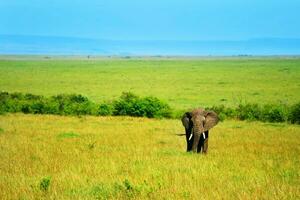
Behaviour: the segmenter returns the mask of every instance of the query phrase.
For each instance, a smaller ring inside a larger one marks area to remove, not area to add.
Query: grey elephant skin
[[[191,152],[189,151],[200,153],[200,152],[205,153],[207,153],[208,148],[208,144],[209,130],[215,126],[219,122],[219,118],[217,114],[213,111],[207,111],[202,108],[198,108],[191,111],[192,112],[187,112],[183,115],[181,119],[182,123],[185,128],[185,132],[187,147],[187,152]]]

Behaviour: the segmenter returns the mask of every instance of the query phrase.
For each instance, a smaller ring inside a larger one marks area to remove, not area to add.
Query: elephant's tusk
[[[204,131],[202,134],[205,141],[206,138],[205,135]]]
[[[191,134],[188,140],[190,141],[193,135],[194,134]]]

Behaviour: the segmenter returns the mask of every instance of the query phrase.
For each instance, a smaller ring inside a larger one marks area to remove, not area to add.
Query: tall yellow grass
[[[221,123],[211,130],[209,141],[209,151],[207,155],[185,153],[185,142],[183,137],[174,136],[178,133],[183,133],[183,128],[179,120],[159,120],[125,117],[70,117],[43,115],[8,114],[0,117],[0,199],[152,199],[296,199],[300,197],[300,127],[286,124],[271,124],[252,122],[228,121]],[[47,191],[41,191],[39,182],[46,177],[50,177],[50,184]]]

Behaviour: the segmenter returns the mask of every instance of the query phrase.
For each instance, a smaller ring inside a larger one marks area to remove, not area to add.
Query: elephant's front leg
[[[192,131],[191,129],[186,129],[186,138],[187,152],[191,151],[192,149],[193,140]]]
[[[190,140],[187,141],[187,152],[190,152],[192,150],[193,140],[193,135]]]
[[[197,153],[200,153],[202,149],[203,152],[204,139],[203,139],[201,135],[200,138],[197,149]]]
[[[189,141],[189,138],[186,138],[186,148],[187,152],[188,152],[192,150],[193,138],[193,136]]]
[[[205,139],[203,147],[203,153],[207,154],[205,153],[207,153],[208,145],[208,139],[209,138]]]
[[[208,133],[210,132],[206,131],[205,134],[205,138],[203,146],[203,153],[205,153],[206,155],[208,148]]]

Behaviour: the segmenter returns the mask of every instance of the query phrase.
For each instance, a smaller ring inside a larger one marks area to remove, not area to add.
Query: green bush
[[[5,106],[6,112],[16,113],[17,112],[21,112],[22,110],[22,103],[20,101],[13,99],[9,99],[5,102]]]
[[[300,124],[300,102],[296,104],[291,107],[290,110],[288,118],[289,121],[294,124]]]
[[[45,107],[46,103],[41,100],[34,100],[32,101],[24,101],[24,103],[22,103],[22,112],[26,113],[41,114],[45,114]]]
[[[63,94],[55,96],[48,98],[42,96],[30,94],[26,94],[24,95],[20,93],[14,93],[10,94],[6,92],[2,92],[0,95],[0,112],[19,112],[37,114],[49,114],[72,115],[90,115],[96,113],[96,105],[85,97],[81,95],[72,94],[70,95]]]
[[[127,92],[123,93],[120,98],[112,102],[102,103],[97,105],[84,96],[75,94],[62,94],[54,96],[48,98],[43,96],[30,94],[23,94],[18,92],[12,93],[4,92],[0,92],[0,115],[8,112],[12,113],[19,112],[37,114],[75,115],[95,115],[108,116],[115,115],[132,116],[154,118],[180,118],[185,111],[186,110],[172,110],[169,105],[155,97],[139,97],[133,93]],[[272,104],[258,106],[258,104],[241,104],[234,108],[226,107],[223,105],[214,106],[206,108],[208,110],[212,110],[216,112],[221,120],[221,121],[228,118],[234,118],[242,120],[255,120],[269,122],[283,122],[288,121],[292,123],[300,124],[300,102],[290,107],[280,104]]]
[[[75,103],[65,104],[64,111],[63,109],[63,114],[68,115],[91,115],[92,113],[93,108],[93,104],[90,102],[85,102],[81,103]]]
[[[237,117],[237,115],[236,110],[232,108],[226,107],[224,105],[221,105],[217,106],[207,107],[206,110],[211,110],[217,113],[220,119],[220,121],[222,121],[228,118],[233,118]]]
[[[51,105],[53,106],[47,107],[52,109],[54,110],[49,110],[50,114],[71,115],[89,115],[94,114],[94,110],[96,110],[96,105],[92,102],[88,100],[88,98],[81,95],[71,94],[72,95],[60,94],[61,95],[53,96],[51,98]],[[53,113],[50,112],[53,111]]]
[[[40,182],[40,190],[44,192],[47,192],[49,188],[51,180],[51,177],[47,177],[43,178]]]
[[[282,122],[286,121],[287,115],[283,106],[279,105],[265,105],[262,107],[260,119],[261,121],[270,122]]]
[[[171,110],[169,106],[165,103],[154,97],[149,97],[141,98],[131,93],[123,93],[119,100],[117,100],[113,103],[114,109],[113,115],[124,115],[133,116],[154,118],[160,118],[164,117],[169,118],[171,117]]]
[[[47,114],[70,115],[101,115],[105,116],[110,115],[119,115],[136,116],[154,118],[158,118],[165,117],[170,118],[172,113],[170,107],[165,103],[154,97],[149,97],[141,98],[131,93],[123,93],[120,99],[116,100],[112,103],[104,103],[97,105],[89,100],[88,98],[81,95],[71,94],[61,94],[47,98],[42,96],[30,94],[14,93],[0,92],[0,113],[11,112],[19,112],[37,114]]]
[[[43,110],[44,114],[53,114],[58,115],[63,113],[63,111],[62,109],[61,111],[59,106],[60,106],[59,102],[52,98],[49,98],[44,101],[44,105]]]
[[[25,93],[27,94],[23,95],[23,99],[28,100],[40,100],[44,99],[44,97],[39,95],[34,95],[29,93]]]
[[[123,93],[119,100],[116,100],[113,104],[113,105],[115,109],[113,114],[116,115],[126,115],[137,116],[136,112],[135,111],[136,109],[134,108],[136,104],[137,100],[138,102],[138,97],[135,95],[131,93]]]
[[[8,98],[9,100],[9,96],[8,92],[0,92],[0,114],[3,114],[8,111],[7,104]]]
[[[24,96],[22,93],[18,92],[13,92],[15,93],[11,93],[10,96],[11,99],[21,100],[25,97]]]
[[[259,120],[260,118],[261,112],[261,108],[256,104],[244,104],[246,105],[241,104],[237,107],[236,112],[236,117],[241,120],[251,120],[251,121],[255,120]]]
[[[12,93],[10,94],[6,92],[2,92],[1,94],[0,92],[0,106],[1,106],[0,110],[4,111],[5,112],[16,112],[31,113],[35,113],[33,114],[39,113],[43,114],[43,108],[45,104],[46,103],[42,102],[45,98],[42,96],[35,95],[29,94],[16,93]]]
[[[0,102],[5,102],[10,96],[8,92],[0,92]]]
[[[151,118],[159,118],[163,117],[170,118],[171,114],[171,110],[169,106],[158,99],[154,97],[145,97],[136,102],[137,107],[136,105],[138,115],[141,116]]]
[[[103,103],[101,104],[100,104],[97,110],[97,115],[104,116],[109,116],[113,114],[113,112],[114,108],[112,104],[107,103]]]

